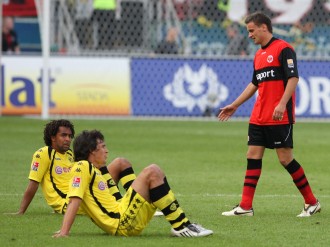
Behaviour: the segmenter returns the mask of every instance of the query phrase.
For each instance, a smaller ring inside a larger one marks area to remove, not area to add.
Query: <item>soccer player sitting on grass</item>
[[[121,201],[117,201],[109,192],[105,178],[101,175],[106,163],[108,152],[102,133],[96,130],[84,131],[76,137],[73,146],[74,154],[76,162],[72,170],[72,177],[69,184],[69,190],[68,194],[69,202],[62,224],[61,229],[52,237],[63,237],[68,236],[80,206],[96,225],[106,232],[112,235],[125,236],[130,236],[139,235],[147,225],[154,214],[157,208],[162,211],[166,219],[172,226],[171,232],[173,236],[184,237],[199,237],[211,235],[214,231],[208,230],[197,224],[190,222],[181,208],[172,191],[162,170],[157,165],[152,164],[145,168],[136,178],[123,197]]]
[[[29,183],[24,194],[19,210],[16,214],[24,214],[32,201],[37,191],[40,183],[42,188],[43,194],[49,206],[51,206],[56,213],[64,213],[66,209],[67,203],[66,195],[69,188],[68,183],[71,177],[69,172],[74,164],[74,158],[70,146],[75,133],[73,124],[67,120],[62,119],[60,120],[54,120],[46,124],[44,131],[44,141],[46,145],[34,153],[32,160],[29,176]],[[115,158],[109,165],[102,170],[102,174],[107,181],[107,185],[111,194],[118,200],[122,198],[117,186],[117,182],[121,182],[122,186],[127,189],[136,177],[130,162],[123,158]],[[78,214],[83,214],[82,210],[78,210]]]

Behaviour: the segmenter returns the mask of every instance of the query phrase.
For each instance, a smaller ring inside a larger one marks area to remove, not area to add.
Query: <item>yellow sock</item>
[[[166,219],[172,226],[175,230],[179,230],[185,227],[185,225],[190,224],[190,223],[175,197],[173,192],[170,189],[165,178],[165,183],[157,187],[150,190],[150,198],[152,202],[158,209],[162,211]]]
[[[128,189],[136,178],[136,176],[132,167],[130,167],[126,169],[119,174],[119,181],[125,190],[127,191]]]

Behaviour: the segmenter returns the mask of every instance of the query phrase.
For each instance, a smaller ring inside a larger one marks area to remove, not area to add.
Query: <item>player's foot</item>
[[[237,205],[230,211],[222,212],[222,215],[225,216],[252,216],[254,215],[254,211],[253,208],[252,208],[248,210],[246,210],[242,208],[238,205]]]
[[[304,207],[302,211],[299,215],[296,216],[298,217],[309,217],[317,213],[317,212],[321,212],[321,206],[319,201],[317,199],[317,203],[313,205],[307,204],[304,205]]]
[[[194,223],[187,225],[186,227],[181,230],[179,230],[177,231],[172,228],[171,230],[171,234],[174,236],[179,237],[202,237],[207,236],[213,234],[213,232],[214,231],[203,228],[201,225]]]
[[[163,216],[164,216],[163,212],[159,210],[156,210],[155,214],[154,212],[154,217]]]

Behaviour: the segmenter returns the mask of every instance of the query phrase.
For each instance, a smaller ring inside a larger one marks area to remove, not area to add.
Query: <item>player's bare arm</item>
[[[65,213],[61,229],[52,236],[55,238],[64,237],[68,237],[69,235],[70,230],[74,221],[80,205],[82,200],[81,198],[77,197],[71,197],[67,209],[66,213]]]
[[[218,119],[221,121],[226,121],[233,115],[240,105],[241,105],[253,96],[257,90],[257,88],[251,81],[245,89],[241,94],[241,95],[236,98],[236,99],[232,104],[228,105],[221,109],[220,114],[219,112]]]
[[[292,96],[295,91],[297,84],[299,79],[296,77],[293,77],[289,78],[289,79],[283,95],[279,103],[275,108],[273,114],[273,120],[281,121],[283,117],[284,112],[286,109],[286,105],[289,100]]]

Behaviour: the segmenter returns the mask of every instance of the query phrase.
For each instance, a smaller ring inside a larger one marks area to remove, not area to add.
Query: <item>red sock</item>
[[[261,174],[262,163],[262,159],[247,159],[247,168],[244,183],[242,195],[242,199],[240,203],[240,205],[242,208],[247,210],[252,208],[252,204],[257,184]]]
[[[316,204],[317,200],[314,195],[308,182],[308,181],[307,177],[306,177],[303,169],[299,163],[294,159],[287,165],[286,169],[290,174],[296,186],[304,198],[306,204],[310,204],[312,205]]]

